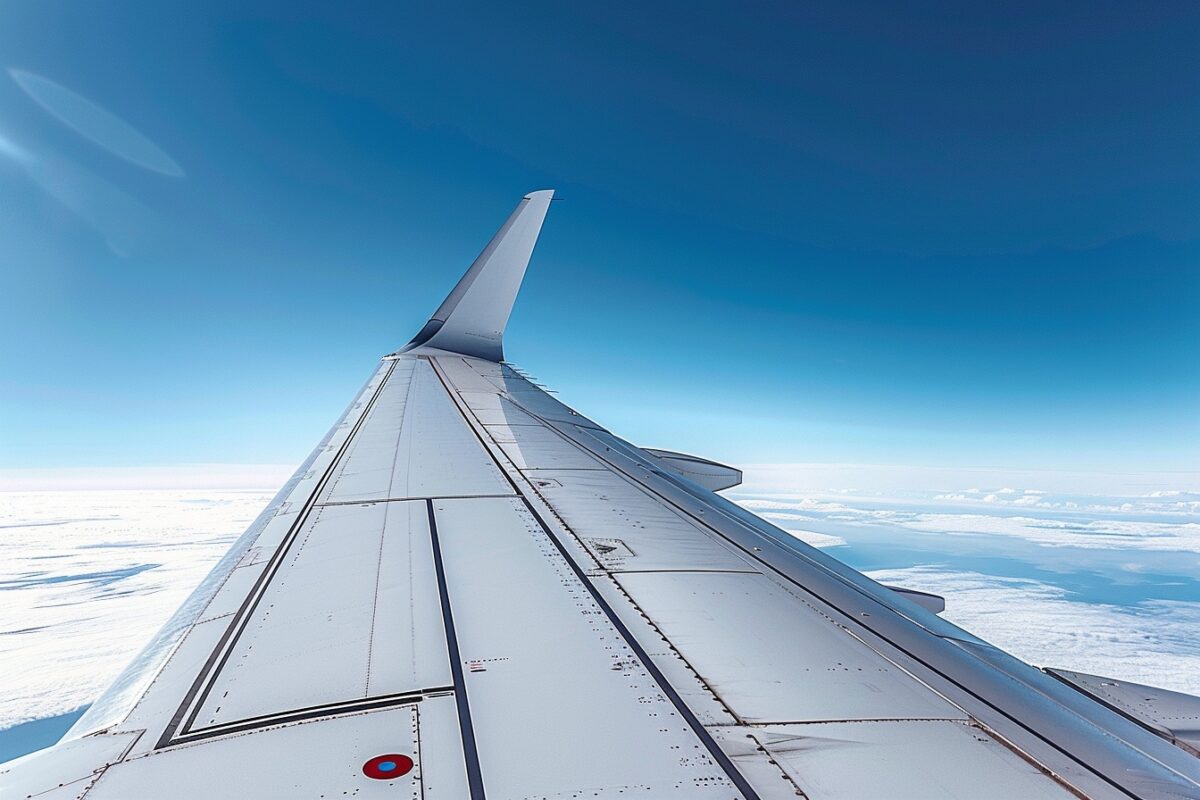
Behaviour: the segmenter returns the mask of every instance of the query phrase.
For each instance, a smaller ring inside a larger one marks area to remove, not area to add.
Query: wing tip
[[[425,346],[499,362],[503,359],[503,334],[554,192],[553,188],[528,192],[507,220],[418,334],[398,353]]]

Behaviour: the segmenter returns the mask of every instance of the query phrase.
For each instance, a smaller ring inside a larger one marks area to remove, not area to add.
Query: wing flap
[[[435,785],[449,797],[466,797],[463,763],[453,738],[439,728],[455,729],[452,697],[442,697],[423,702],[419,713],[415,705],[334,718],[322,718],[286,723],[251,735],[212,739],[199,746],[177,747],[117,764],[107,769],[87,796],[87,800],[128,800],[132,798],[171,797],[238,798],[376,796],[419,796],[422,784]],[[385,754],[415,755],[423,738],[437,739],[441,747],[427,758],[422,755],[419,767],[384,783],[365,778],[362,765],[373,756]]]
[[[575,792],[616,796],[622,791],[656,797],[726,799],[737,792],[639,657],[559,549],[550,534],[520,500],[500,498],[431,500],[463,668],[462,680],[474,737],[479,742],[481,778],[490,797],[569,797]]]
[[[1045,671],[1083,693],[1112,707],[1166,738],[1200,755],[1200,697],[1132,682],[1061,669],[1049,669]]]
[[[209,685],[185,736],[221,725],[227,728],[242,720],[270,717],[295,710],[408,693],[424,693],[452,685],[441,618],[437,605],[411,602],[413,597],[433,597],[437,591],[424,503],[417,500],[317,507],[307,520]]]
[[[763,782],[778,771],[806,797],[824,800],[860,800],[864,798],[920,798],[924,800],[997,800],[1057,798],[1067,800],[1077,795],[1047,780],[1043,772],[976,726],[960,721],[926,720],[899,720],[879,722],[841,722],[757,727],[746,734],[722,733],[727,742],[735,735],[748,735],[752,745],[740,762],[761,774]]]
[[[619,575],[618,580],[641,612],[647,616],[740,720],[755,724],[806,721],[897,719],[967,719],[965,714],[862,643],[810,605],[765,575],[717,572],[640,572]]]

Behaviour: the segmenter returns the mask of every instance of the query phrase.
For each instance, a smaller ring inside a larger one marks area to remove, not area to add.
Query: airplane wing
[[[1187,703],[1165,695],[1141,704],[1135,688],[1103,689],[1103,678],[1037,670],[938,617],[939,598],[882,586],[710,491],[738,483],[737,470],[695,456],[636,447],[560,402],[503,360],[502,333],[553,194],[528,194],[415,340],[385,358],[309,458],[150,644],[58,744],[0,767],[0,796],[49,798],[459,798],[501,800],[588,798],[812,798],[1200,798],[1200,765]]]

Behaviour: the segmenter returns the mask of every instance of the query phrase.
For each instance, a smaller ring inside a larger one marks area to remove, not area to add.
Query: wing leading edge
[[[1157,731],[972,637],[896,591],[877,584],[710,491],[740,480],[737,470],[690,456],[635,447],[547,394],[501,360],[503,331],[553,193],[528,194],[415,339],[383,362],[313,454],[144,652],[57,746],[0,767],[3,796],[60,798],[357,796],[447,798],[609,797],[770,799],[1091,797],[1200,798],[1200,761]]]

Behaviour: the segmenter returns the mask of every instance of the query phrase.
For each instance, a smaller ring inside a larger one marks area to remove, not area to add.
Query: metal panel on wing
[[[840,722],[731,729],[717,733],[732,748],[742,749],[738,761],[751,775],[761,775],[763,780],[778,780],[779,769],[805,796],[814,800],[862,800],[867,797],[894,800],[1065,800],[1076,797],[1036,767],[978,727],[964,722],[935,720]]]
[[[377,696],[419,691],[451,684],[424,502],[410,501],[318,507],[305,524],[212,680],[191,728],[195,730],[292,710]]]
[[[719,541],[624,478],[610,471],[568,470],[529,470],[528,475],[540,493],[608,570],[617,571],[688,570],[724,570],[757,572],[756,567],[724,543]]]
[[[800,598],[767,576],[737,573],[663,572],[618,574],[617,579],[638,605],[731,709],[744,721],[757,722],[916,718],[965,719],[965,715]]]
[[[489,797],[510,798],[640,795],[649,797],[728,798],[740,796],[615,627],[609,621],[534,517],[515,499],[447,499],[433,502],[457,637],[464,662],[466,694],[475,735],[481,743],[480,766]]]
[[[244,735],[211,740],[198,747],[182,747],[152,754],[111,767],[88,795],[88,800],[128,800],[132,798],[169,797],[181,800],[223,798],[333,797],[458,799],[466,797],[463,760],[456,736],[452,697],[427,699],[417,704],[329,719],[317,719],[286,724]],[[412,765],[404,774],[385,780],[364,775],[365,763],[382,754],[410,757]],[[438,743],[437,748],[421,748],[426,737]]]
[[[325,503],[407,498],[512,493],[512,489],[473,435],[465,427],[440,382],[425,360],[402,358],[380,394],[320,498]]]

